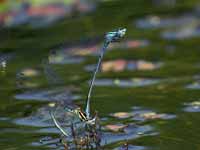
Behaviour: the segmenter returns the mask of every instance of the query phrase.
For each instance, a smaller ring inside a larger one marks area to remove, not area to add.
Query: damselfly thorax
[[[85,112],[82,110],[80,109],[82,108],[76,108],[78,109],[74,110],[75,112],[78,116],[81,121],[87,121],[88,119]]]
[[[75,114],[77,116],[79,117],[77,118],[81,119],[79,120],[88,124],[92,124],[90,125],[95,124],[96,119],[96,115],[94,118],[88,118],[85,112],[79,107],[74,109],[72,110],[73,109],[64,108],[71,112]]]

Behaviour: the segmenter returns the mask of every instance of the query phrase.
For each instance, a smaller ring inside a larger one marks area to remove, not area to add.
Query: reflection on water
[[[157,84],[160,82],[160,79],[156,79],[140,78],[133,78],[131,79],[97,79],[94,84],[97,86],[109,86],[113,87],[111,86],[116,87],[140,87],[152,85]]]
[[[6,61],[2,61],[0,65],[0,69],[2,74],[5,74],[7,65],[7,62]]]
[[[197,82],[193,82],[193,83],[186,86],[186,88],[191,89],[200,89],[200,84],[197,80]]]
[[[185,106],[183,110],[187,112],[200,112],[200,101],[195,101],[188,103],[184,103],[184,107]]]
[[[164,29],[161,33],[161,37],[163,37],[165,39],[174,39],[172,40],[180,39],[191,38],[200,36],[200,29],[199,31],[200,22],[199,18],[198,13],[196,13],[190,14],[192,13],[185,15],[181,15],[177,17],[162,18],[158,16],[147,16],[146,18],[140,19],[137,22],[136,20],[136,25],[138,28],[153,29],[160,29],[160,28]]]
[[[40,142],[33,142],[29,145],[35,146],[33,147],[44,146],[50,148],[56,149],[54,148],[58,149],[62,149],[58,147],[61,147],[60,139],[49,137],[45,137],[41,139]],[[62,148],[63,150],[63,147]]]
[[[144,126],[130,125],[126,127],[122,133],[111,133],[107,132],[103,133],[102,137],[102,141],[101,144],[104,145],[105,145],[118,142],[121,141],[134,139],[145,136],[149,135],[153,135],[157,134],[154,132],[150,132],[153,130],[151,126],[146,125]]]
[[[136,48],[145,47],[149,45],[149,41],[147,40],[141,40],[137,39],[139,40],[129,40],[122,42],[116,43],[112,43],[109,47],[108,49],[110,50],[117,49],[129,49],[133,48],[131,49]]]
[[[85,59],[82,57],[81,57],[73,56],[75,57],[69,56],[61,52],[57,52],[56,54],[50,54],[48,59],[50,64],[77,64],[82,63]]]
[[[105,126],[104,129],[109,130],[115,132],[124,131],[124,129],[129,125],[121,124],[109,124]]]
[[[113,132],[103,131],[101,134],[101,144],[102,146],[115,143],[126,140],[131,140],[145,136],[152,136],[158,134],[154,132],[152,127],[147,125],[141,126],[134,125],[130,125],[126,127],[123,132]],[[53,142],[55,145],[56,143],[57,148],[62,147],[62,145],[59,145],[59,140],[54,138],[55,139],[49,138],[48,142],[45,141],[41,143],[40,141],[32,143],[36,146],[40,146],[43,145],[47,147],[51,147]],[[49,133],[53,132],[54,133],[58,133],[57,130],[53,130],[49,128],[46,128],[48,129],[42,131],[43,134],[46,130]]]
[[[24,69],[17,74],[18,77],[34,77],[39,75],[41,73],[37,70],[32,68],[27,68],[25,69]]]
[[[176,118],[176,115],[172,114],[168,114],[162,113],[160,114],[150,110],[146,110],[138,109],[139,110],[134,110],[133,113],[134,115],[132,119],[135,120],[141,121],[152,120],[157,119],[161,119],[165,120],[172,119]]]
[[[53,109],[50,106],[53,104],[51,103],[48,105],[40,108],[35,112],[33,113],[29,116],[23,118],[19,118],[14,120],[14,123],[21,125],[29,126],[42,127],[53,127],[54,125],[52,121],[52,119],[50,115],[50,111]],[[67,101],[60,101],[59,104],[56,109],[59,115],[55,115],[60,118],[56,118],[58,119],[70,119],[71,114],[66,112],[64,109],[64,106],[66,106],[71,103]],[[49,132],[52,130],[48,129]],[[64,120],[61,121],[64,122]],[[55,132],[58,133],[60,132]],[[54,129],[55,131],[55,128]]]
[[[118,141],[131,140],[141,137],[149,135],[154,136],[152,135],[157,135],[158,133],[154,131],[153,127],[148,125],[137,125],[134,123],[126,123],[126,124],[118,122],[117,124],[108,124],[109,120],[108,120],[101,122],[105,125],[102,126],[101,139],[101,146],[105,145],[120,142]],[[60,131],[55,128],[49,113],[52,109],[52,107],[48,107],[53,104],[50,104],[49,106],[38,109],[37,112],[33,113],[29,116],[28,117],[15,119],[14,122],[16,124],[26,126],[41,127],[43,128],[40,128],[35,132],[40,133],[60,133]],[[76,130],[79,130],[80,134],[83,132],[85,126],[84,123],[80,122],[78,118],[74,116],[71,112],[66,111],[63,109],[67,106],[69,107],[70,104],[63,101],[62,103],[58,103],[56,107],[55,115],[57,120],[58,120],[65,130],[65,132],[70,133],[70,121],[71,119],[71,122],[73,117],[73,122],[77,122],[76,126]],[[37,142],[36,141],[31,143],[31,145],[36,146],[41,146],[52,147],[52,143],[56,148],[63,146],[59,144],[59,139],[54,138],[50,137],[44,137]],[[66,139],[69,141],[73,140],[71,136]],[[134,112],[133,111],[133,116],[137,116],[136,112]],[[140,116],[142,113],[137,112]],[[144,117],[144,119],[148,119],[146,118]],[[138,121],[142,121],[140,120],[138,119]]]
[[[133,120],[138,121],[143,121],[141,122],[151,120],[161,119],[165,120],[172,119],[176,118],[176,115],[172,114],[160,113],[158,113],[154,111],[146,109],[139,107],[133,107],[133,111],[131,112],[120,112],[112,113],[111,116],[116,118],[119,119],[127,119],[132,117]]]
[[[130,117],[134,115],[133,114],[128,112],[115,112],[117,113],[113,113],[110,115],[119,119],[125,119]]]
[[[16,80],[16,85],[20,90],[20,88],[25,89],[39,88],[41,85],[40,83],[36,82],[23,80],[23,81],[18,80],[17,82]]]
[[[118,147],[113,150],[127,150],[125,149],[132,150],[143,150],[146,148],[142,146],[126,145],[128,146],[125,145],[124,146]]]
[[[23,100],[30,100],[47,101],[62,101],[60,100],[70,101],[75,99],[79,99],[80,97],[77,95],[73,95],[71,94],[71,90],[69,88],[65,87],[61,87],[59,88],[54,88],[46,89],[42,90],[42,89],[37,90],[33,90],[27,91],[23,93],[16,94],[15,97],[16,99]]]
[[[136,26],[139,28],[151,29],[154,28],[176,28],[182,26],[187,26],[187,25],[192,23],[193,22],[197,22],[198,20],[199,19],[191,15],[183,15],[183,16],[168,18],[162,18],[158,16],[147,16],[146,18],[140,19],[137,21],[136,22]]]
[[[16,84],[17,88],[22,89],[28,89],[37,88],[41,86],[42,85],[39,81],[35,80],[32,80],[36,77],[40,77],[41,75],[41,71],[39,69],[31,68],[27,68],[23,69],[17,72],[16,75]]]
[[[101,134],[101,144],[102,146],[105,145],[119,142],[120,141],[124,141],[124,139],[128,140],[137,138],[149,135],[153,135],[157,134],[154,132],[152,127],[147,125],[141,126],[140,126],[134,124],[130,124],[123,126],[123,130],[122,131],[121,129],[119,133],[118,130],[112,130],[114,126],[118,126],[116,125],[106,125],[103,127],[103,131],[99,134]],[[45,138],[44,137],[37,142],[33,142],[32,145],[36,146],[40,146],[42,145],[48,147],[52,147],[52,144],[56,144],[56,148],[62,147],[63,146],[59,144],[59,140],[51,137]],[[59,133],[59,131],[55,128],[53,128],[47,124],[42,124],[38,122],[37,123],[37,127],[39,123],[43,128],[37,131],[40,133]],[[70,133],[70,128],[64,128],[65,124],[69,124],[69,120],[63,120],[64,118],[63,119],[64,116],[59,116],[60,119],[58,119],[67,133]],[[81,130],[77,132],[85,132],[84,129],[83,123],[81,123],[78,130]],[[73,140],[72,137],[73,136],[71,136],[67,138],[67,141],[69,141]],[[65,117],[69,118],[69,114],[65,114]],[[110,132],[104,129],[108,129],[113,132]],[[30,124],[31,126],[35,126],[35,124]],[[51,119],[47,118],[47,122],[48,121]],[[18,121],[21,122],[22,122],[22,120]],[[61,109],[59,112],[62,111]],[[60,112],[59,115],[61,115]],[[80,137],[82,135],[81,133]]]
[[[143,71],[154,70],[159,68],[164,64],[160,62],[150,62],[142,60],[135,61],[131,60],[117,59],[119,60],[114,60],[106,61],[102,62],[101,65],[100,70],[103,72],[116,72],[129,71],[139,70]],[[87,65],[85,68],[86,71],[94,71],[96,64],[92,65]]]
[[[0,117],[0,121],[6,121],[10,119],[6,117]]]
[[[5,75],[6,73],[6,69],[10,60],[14,57],[14,54],[10,53],[4,54],[5,53],[0,53],[0,71],[2,75]]]
[[[198,37],[200,36],[200,32],[199,25],[200,25],[198,22],[198,25],[192,24],[185,27],[179,28],[180,29],[170,30],[165,31],[160,35],[165,39],[173,39],[171,40],[182,39],[189,38]]]
[[[50,108],[48,107],[43,107],[39,109],[38,108],[37,112],[34,113],[29,116],[28,117],[15,119],[14,122],[15,123],[19,125],[31,126],[40,127],[45,127],[50,126],[50,122],[51,124],[52,122],[51,118],[49,114]]]
[[[52,55],[50,55],[50,60],[53,59],[51,60],[57,61],[65,59],[68,59],[69,63],[76,63],[77,60],[77,63],[81,61],[82,58],[83,60],[83,56],[88,56],[93,55],[91,56],[96,56],[100,53],[100,49],[102,45],[100,43],[96,42],[96,43],[78,44],[74,46],[61,48],[57,50],[56,49],[56,54]],[[142,40],[137,39],[133,40],[129,40],[120,42],[112,43],[109,46],[107,50],[114,50],[119,49],[123,50],[140,48],[148,46],[150,42],[147,40]],[[68,60],[64,60],[66,61]],[[78,45],[80,46],[77,46]]]
[[[4,28],[1,32],[1,47],[2,51],[12,51],[16,53],[0,53],[0,96],[1,100],[0,109],[0,126],[1,130],[0,137],[0,149],[21,149],[64,149],[63,140],[69,140],[72,149],[76,149],[72,143],[72,135],[66,138],[60,138],[60,132],[55,126],[49,113],[56,105],[55,114],[56,118],[67,133],[71,133],[70,123],[75,120],[80,133],[79,142],[83,142],[80,137],[84,137],[85,127],[78,117],[63,109],[68,107],[73,109],[79,107],[84,108],[85,98],[78,95],[86,95],[89,74],[83,71],[83,66],[88,72],[94,69],[93,61],[97,56],[102,43],[96,39],[109,29],[117,25],[122,25],[128,28],[127,39],[110,45],[106,57],[101,66],[101,71],[105,72],[96,80],[95,85],[100,87],[97,93],[93,93],[91,101],[92,114],[97,108],[101,125],[101,144],[106,149],[124,150],[129,149],[135,150],[152,149],[169,149],[173,150],[184,149],[198,149],[199,129],[199,114],[200,110],[199,93],[200,86],[199,77],[194,77],[200,70],[196,66],[199,62],[199,49],[198,45],[200,24],[198,6],[194,1],[185,1],[181,3],[175,0],[154,0],[150,2],[138,1],[110,1],[101,2],[96,12],[79,18],[77,13],[63,22],[47,28],[30,30],[30,28]],[[21,8],[14,13],[0,13],[0,24],[4,26],[14,27],[24,24],[36,27],[48,26],[71,14],[72,10],[64,5],[46,5],[28,6],[29,14],[27,16],[27,8]],[[94,5],[90,1],[86,7],[77,3],[73,10],[80,12],[91,11]],[[57,48],[60,43],[77,43],[71,46],[67,45]],[[79,90],[69,87],[68,82],[79,88]],[[135,18],[136,28],[130,26]],[[48,54],[48,50],[55,48],[55,52]],[[2,11],[3,1],[0,1],[0,12]],[[70,41],[75,38],[78,42]],[[91,43],[84,39],[91,39]],[[46,80],[51,85],[46,85]],[[67,5],[71,3],[76,2],[72,0]],[[56,37],[48,37],[52,34]],[[56,44],[52,46],[52,40]],[[137,9],[132,10],[135,5]],[[152,12],[146,11],[150,8]],[[63,78],[61,80],[57,73]],[[108,91],[111,94],[105,95]],[[76,36],[71,38],[71,34]],[[174,39],[169,41],[164,39]],[[28,52],[22,51],[28,49]]]
[[[177,2],[177,0],[152,0],[153,5],[160,7],[162,6],[169,7],[171,8],[175,6]]]
[[[3,10],[0,15],[0,26],[9,27],[15,27],[21,25],[27,24],[32,26],[33,27],[45,27],[61,20],[64,20],[65,17],[70,16],[76,12],[78,12],[82,14],[90,11],[94,10],[96,4],[93,2],[87,0],[81,1],[83,0],[70,0],[66,1],[62,0],[56,1],[40,1],[36,0],[38,1],[15,1],[11,2],[7,1],[1,1],[2,5],[6,6]]]

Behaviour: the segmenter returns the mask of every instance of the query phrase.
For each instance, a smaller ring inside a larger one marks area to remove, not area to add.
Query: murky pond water
[[[60,139],[61,133],[54,125],[50,113],[52,106],[56,106],[56,117],[61,125],[69,132],[68,123],[70,114],[65,112],[65,107],[85,107],[87,91],[96,62],[103,39],[103,34],[119,26],[127,27],[127,35],[121,42],[110,45],[101,66],[91,98],[91,110],[93,116],[97,111],[101,126],[101,144],[104,149],[127,150],[178,150],[199,149],[200,130],[199,126],[200,122],[199,116],[200,110],[200,84],[199,80],[200,68],[198,64],[200,63],[199,30],[200,21],[199,14],[199,2],[195,0],[189,2],[184,0],[184,3],[174,0],[153,0],[147,2],[143,0],[135,1],[134,0],[101,1],[93,12],[80,17],[76,13],[72,18],[68,18],[49,27],[38,29],[21,26],[16,28],[4,28],[0,30],[0,36],[1,42],[0,51],[0,149],[10,150],[45,149],[65,149]],[[71,137],[66,139],[72,141]]]

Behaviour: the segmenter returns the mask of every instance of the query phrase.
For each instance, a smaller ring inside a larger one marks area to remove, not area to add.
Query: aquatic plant
[[[100,67],[101,62],[103,58],[104,54],[110,43],[119,41],[125,34],[126,30],[127,29],[119,29],[112,32],[108,32],[105,36],[105,40],[99,56],[98,62],[93,75],[90,85],[87,97],[85,111],[83,111],[80,107],[73,109],[74,108],[64,107],[67,112],[72,114],[72,116],[69,120],[67,127],[72,131],[67,132],[59,123],[56,118],[53,111],[50,112],[51,117],[56,127],[59,129],[63,136],[62,135],[61,141],[64,146],[66,150],[70,148],[83,149],[81,148],[91,149],[95,148],[98,149],[100,148],[101,138],[100,130],[101,128],[98,117],[97,112],[94,117],[91,117],[90,108],[90,101],[92,90],[94,86],[94,82],[96,78],[96,75]]]

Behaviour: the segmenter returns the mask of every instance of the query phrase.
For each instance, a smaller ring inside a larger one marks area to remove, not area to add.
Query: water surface
[[[0,141],[0,149],[10,150],[45,149],[64,149],[59,142],[60,133],[54,126],[49,115],[49,104],[57,103],[63,106],[68,105],[74,105],[84,107],[85,103],[86,95],[91,77],[91,72],[85,71],[85,66],[96,63],[97,57],[96,51],[101,44],[104,33],[111,30],[116,27],[123,26],[128,29],[128,33],[122,44],[117,44],[110,47],[111,51],[107,51],[104,61],[124,60],[128,61],[135,60],[142,60],[146,62],[161,62],[165,65],[151,69],[144,70],[137,69],[106,72],[100,72],[97,77],[96,86],[92,94],[91,102],[92,112],[98,111],[102,124],[103,129],[102,133],[103,137],[102,144],[106,149],[123,149],[127,147],[132,150],[149,150],[153,149],[170,150],[179,150],[198,149],[200,144],[199,140],[200,136],[199,102],[200,96],[198,79],[193,77],[199,75],[200,68],[195,65],[199,63],[200,50],[199,52],[199,37],[198,33],[199,15],[198,1],[193,1],[175,2],[162,0],[162,2],[156,0],[150,1],[141,0],[135,1],[129,0],[123,1],[118,0],[116,1],[102,1],[94,12],[80,17],[77,14],[73,17],[48,27],[41,29],[34,29],[24,26],[9,29],[5,28],[0,30],[1,34],[0,57]],[[70,45],[83,45],[84,50],[88,48],[90,52],[94,50],[94,55],[87,54],[80,48],[74,50],[76,55],[72,55],[67,49],[65,54],[59,52]],[[185,20],[195,20],[195,24],[190,25],[188,28],[183,28],[178,29],[180,24],[185,25]],[[89,47],[87,41],[100,41],[99,44]],[[44,59],[49,61],[49,68],[44,67]],[[142,40],[133,42],[132,39],[146,39]],[[152,14],[158,17],[148,19]],[[58,51],[52,55],[52,49]],[[163,39],[164,34],[169,35]],[[62,117],[62,112],[58,116]]]

